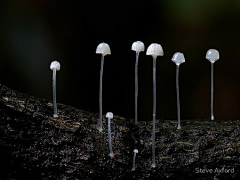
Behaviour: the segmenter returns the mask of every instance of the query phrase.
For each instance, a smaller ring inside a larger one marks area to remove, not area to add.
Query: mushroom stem
[[[138,64],[139,52],[136,52],[136,56],[135,71],[135,122],[137,125],[138,119],[137,107],[138,93]]]
[[[57,107],[56,98],[56,71],[59,71],[60,69],[60,63],[57,61],[52,61],[52,63],[50,65],[50,69],[53,70],[52,82],[53,88],[53,100],[54,112],[53,117],[56,118],[58,117]]]
[[[156,167],[155,156],[155,131],[156,115],[156,57],[153,57],[153,127],[152,131],[153,129],[152,136],[152,162],[153,160],[152,165],[153,168]]]
[[[136,149],[134,149],[133,163],[132,171],[135,171],[135,165],[136,153],[138,153],[138,150]]]
[[[213,98],[214,94],[214,84],[213,86],[214,80],[214,63],[211,63],[211,120],[214,120],[213,104],[214,96]]]
[[[214,62],[218,60],[219,58],[219,52],[215,49],[210,49],[207,51],[206,58],[206,59],[210,61],[211,65],[211,106],[210,104],[211,108],[211,120],[214,120],[213,104],[214,98],[213,99],[214,91],[214,85],[213,83],[214,79],[213,74],[214,76],[213,72],[214,74]]]
[[[178,124],[177,129],[181,129],[180,120],[180,104],[179,89],[179,68],[180,64],[181,64],[185,62],[185,59],[183,53],[178,52],[174,54],[172,58],[172,60],[176,65],[176,85],[177,101],[177,110]]]
[[[102,55],[101,58],[101,62],[100,77],[100,81],[99,96],[99,130],[101,133],[102,129],[102,85],[103,73],[104,59],[104,55]]]
[[[111,136],[111,121],[109,116],[108,119],[108,133],[109,143],[109,147],[110,153],[109,155],[112,159],[114,156],[114,154],[112,149]]]
[[[178,121],[178,125],[177,129],[181,129],[180,122],[180,104],[179,89],[179,65],[176,65],[176,85],[177,99],[177,111]]]
[[[52,78],[54,79],[52,81],[53,85],[52,83],[53,87],[53,99],[54,111],[54,115],[53,115],[55,118],[58,117],[57,107],[56,98],[56,69],[53,69],[53,74]]]
[[[136,52],[136,56],[135,71],[135,123],[136,125],[138,121],[137,106],[138,90],[138,63],[139,53],[142,51],[144,51],[144,47],[145,48],[143,43],[141,41],[137,41],[132,44],[132,48],[131,49]]]

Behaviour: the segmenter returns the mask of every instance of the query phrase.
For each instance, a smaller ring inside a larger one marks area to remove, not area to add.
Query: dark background
[[[230,0],[226,1],[212,0],[187,0],[183,1],[175,0],[126,0],[116,1],[112,0],[96,1],[91,0],[85,1],[70,0],[63,2],[55,0],[32,0],[20,1],[9,0],[0,2],[0,81],[13,89],[41,98],[52,99],[52,90],[51,81],[52,71],[48,68],[52,60],[57,58],[61,65],[61,69],[57,74],[57,101],[90,111],[98,112],[99,75],[101,55],[95,53],[97,45],[102,42],[108,43],[113,54],[105,56],[105,61],[103,77],[103,113],[110,111],[116,114],[130,118],[134,118],[134,76],[135,52],[131,51],[131,46],[134,41],[141,40],[145,45],[145,50],[152,43],[158,43],[162,45],[165,56],[157,58],[157,118],[164,119],[176,119],[175,63],[171,62],[171,58],[175,52],[183,52],[187,61],[180,66],[180,83],[181,115],[182,119],[205,118],[210,118],[210,63],[204,58],[208,49],[213,48],[220,51],[220,60],[215,63],[215,118],[220,119],[238,119],[240,115],[240,85],[239,81],[240,73],[240,1]],[[139,62],[139,120],[152,120],[152,57],[146,56],[146,52],[141,52]]]

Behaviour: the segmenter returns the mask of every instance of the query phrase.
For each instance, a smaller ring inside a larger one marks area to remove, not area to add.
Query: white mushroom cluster
[[[151,167],[154,168],[156,167],[155,150],[155,146],[156,112],[156,69],[156,60],[158,56],[163,56],[164,54],[163,49],[161,45],[156,43],[152,43],[147,49],[146,54],[152,56],[153,60],[153,116],[152,139],[152,163]],[[110,46],[106,43],[100,43],[96,49],[96,53],[101,55],[100,79],[99,90],[99,111],[98,130],[103,133],[102,100],[102,87],[103,75],[104,57],[111,54]],[[144,51],[145,49],[144,43],[140,41],[137,41],[132,44],[131,49],[136,52],[135,75],[135,123],[138,124],[138,110],[137,106],[138,96],[138,61],[140,52]],[[180,106],[179,83],[179,68],[180,64],[184,63],[185,59],[184,54],[180,52],[176,52],[173,56],[171,60],[176,64],[176,81],[177,103],[177,117],[178,121],[177,128],[179,130],[181,129],[180,118]],[[206,54],[206,59],[211,62],[211,119],[214,120],[213,105],[213,70],[214,64],[219,58],[219,52],[215,49],[209,49]],[[59,61],[54,61],[50,63],[50,68],[53,72],[52,78],[53,92],[53,104],[54,112],[53,117],[58,119],[59,114],[58,114],[56,98],[56,72],[60,70],[61,67]],[[109,156],[114,159],[114,155],[112,147],[111,130],[111,119],[113,119],[113,112],[107,112],[106,117],[108,120],[108,130],[109,152],[110,150]],[[138,150],[134,148],[133,164],[132,171],[135,171],[135,161]]]

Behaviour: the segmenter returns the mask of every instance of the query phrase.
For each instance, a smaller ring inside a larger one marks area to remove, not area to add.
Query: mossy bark
[[[181,121],[182,129],[177,131],[177,120],[158,120],[156,123],[156,168],[151,168],[152,159],[151,150],[151,138],[152,122],[138,122],[138,126],[128,119],[116,115],[111,122],[113,151],[115,155],[114,159],[109,158],[107,123],[105,117],[103,121],[103,132],[100,134],[96,127],[99,115],[97,113],[93,113],[81,110],[62,104],[58,104],[58,108],[59,118],[53,118],[53,106],[51,101],[37,98],[21,93],[14,91],[0,83],[0,158],[1,172],[0,179],[95,179],[171,179],[240,179],[239,171],[240,167],[240,120],[214,120],[216,121],[195,119]],[[133,150],[137,148],[139,152],[136,157],[136,170],[131,172],[132,166]],[[205,171],[213,169],[213,172]]]

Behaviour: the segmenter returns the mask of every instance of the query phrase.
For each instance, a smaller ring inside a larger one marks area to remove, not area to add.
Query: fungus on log
[[[190,120],[182,120],[182,130],[176,130],[176,120],[156,120],[156,166],[154,169],[150,168],[152,161],[151,150],[152,122],[140,122],[136,125],[134,122],[124,118],[115,116],[112,122],[112,141],[114,148],[115,159],[109,159],[107,123],[106,119],[103,119],[103,132],[99,133],[96,126],[98,119],[98,114],[81,110],[62,104],[58,104],[58,118],[52,118],[53,103],[50,101],[33,97],[13,90],[0,83],[0,151],[1,179],[99,179],[104,177],[106,179],[153,179],[157,178],[166,179],[240,179],[239,171],[240,167],[240,120],[228,120],[230,121],[217,120],[213,121],[200,119]],[[132,153],[135,148],[139,149],[137,169],[131,172],[132,164]],[[214,170],[212,173],[205,171],[210,169]]]

